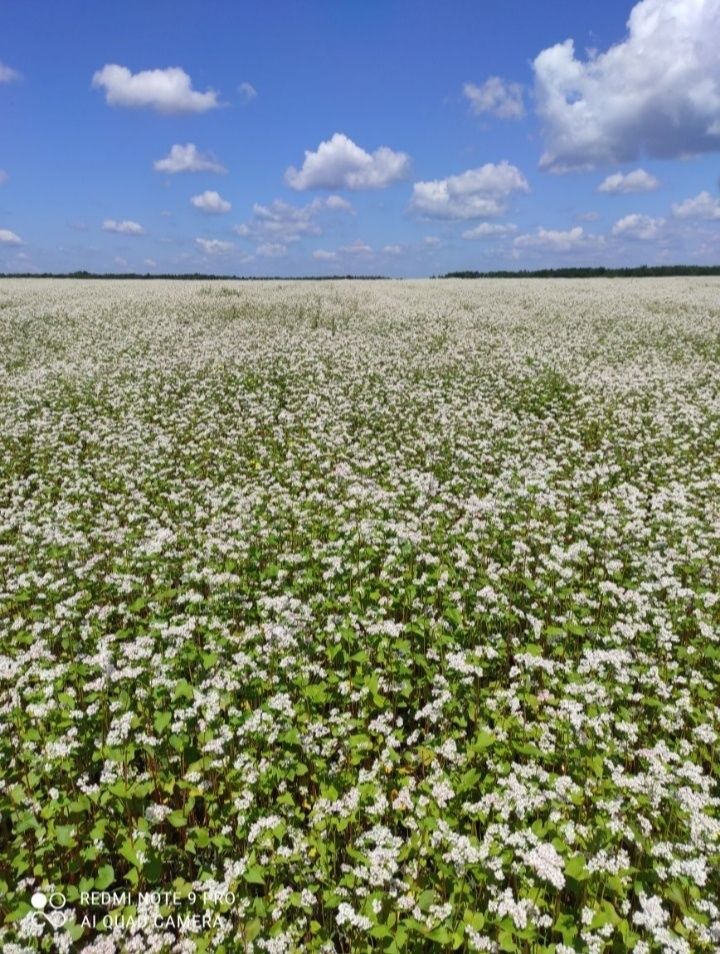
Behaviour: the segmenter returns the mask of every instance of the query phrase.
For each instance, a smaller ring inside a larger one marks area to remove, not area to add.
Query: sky
[[[373,274],[419,277],[461,269],[527,269],[551,266],[720,263],[720,0],[650,0],[578,4],[577,0],[357,0],[127,0],[115,4],[75,0],[0,0],[0,271],[200,272],[257,276]]]

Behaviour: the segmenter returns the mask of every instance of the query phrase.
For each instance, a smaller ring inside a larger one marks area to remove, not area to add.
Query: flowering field
[[[328,951],[710,952],[720,945],[720,281],[713,280],[285,283],[0,281],[0,945],[3,951],[256,952]]]

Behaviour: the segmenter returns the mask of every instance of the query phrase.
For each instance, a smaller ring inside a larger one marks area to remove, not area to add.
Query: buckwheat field
[[[720,279],[258,283],[4,280],[0,290],[0,944],[4,952],[433,952],[712,952],[720,945]]]

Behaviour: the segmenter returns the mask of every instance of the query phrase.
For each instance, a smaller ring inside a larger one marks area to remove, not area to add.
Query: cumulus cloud
[[[102,229],[107,232],[137,236],[144,234],[144,229],[139,223],[129,220],[117,221],[113,219],[105,219],[102,225]]]
[[[348,245],[342,246],[335,251],[330,251],[322,249],[315,250],[312,254],[314,259],[321,261],[333,261],[337,259],[341,256],[345,257],[364,256],[371,255],[373,252],[372,248],[364,241],[358,239]]]
[[[196,238],[194,243],[207,255],[215,255],[226,254],[234,249],[234,243],[215,239]]]
[[[167,157],[154,162],[154,167],[156,171],[174,174],[185,172],[204,172],[225,173],[227,170],[211,156],[199,152],[194,143],[188,143],[184,145],[178,144],[173,144]]]
[[[323,231],[317,220],[323,210],[351,212],[352,208],[350,203],[338,196],[332,195],[324,199],[318,198],[303,206],[294,206],[281,200],[274,200],[269,206],[254,204],[252,218],[247,222],[235,227],[234,231],[239,235],[257,241],[280,241],[285,244],[295,242],[308,235],[319,235]]]
[[[264,243],[258,246],[256,250],[258,255],[265,257],[280,257],[284,255],[287,250],[286,246],[281,243],[274,243],[270,242],[268,243]]]
[[[344,134],[335,133],[330,140],[321,142],[316,151],[305,150],[305,159],[300,170],[291,165],[285,172],[285,180],[288,185],[299,191],[310,189],[342,189],[355,190],[384,188],[407,177],[410,167],[409,157],[405,153],[396,152],[385,146],[381,146],[371,154],[358,146]]]
[[[231,211],[231,203],[221,197],[217,191],[207,190],[201,194],[192,197],[190,201],[194,207],[207,214],[223,214]]]
[[[461,220],[479,218],[491,218],[502,214],[506,209],[507,200],[514,192],[529,192],[528,182],[518,168],[504,160],[498,164],[488,163],[478,168],[445,179],[414,183],[410,207],[411,211],[429,218]]]
[[[661,218],[654,218],[640,214],[629,214],[618,220],[612,228],[612,235],[627,238],[645,240],[652,240],[658,237],[665,220]]]
[[[331,195],[324,200],[325,207],[332,210],[337,210],[350,212],[354,212],[352,205],[349,201],[338,195]]]
[[[94,88],[104,88],[106,101],[109,105],[137,108],[150,108],[162,113],[201,113],[219,107],[217,92],[211,89],[204,92],[193,90],[190,76],[180,66],[141,71],[134,74],[126,67],[115,64],[107,64],[93,75],[92,84]]]
[[[491,76],[480,86],[468,82],[463,85],[463,95],[469,100],[472,110],[476,115],[488,112],[500,118],[507,119],[518,119],[523,117],[525,113],[523,98],[523,88],[521,84],[508,82],[497,76]]]
[[[371,254],[373,250],[369,245],[362,240],[358,239],[349,245],[343,246],[339,248],[339,252],[351,255],[364,255]]]
[[[720,199],[715,198],[708,191],[703,191],[693,198],[689,198],[680,203],[673,204],[672,211],[674,217],[680,219],[720,220]]]
[[[315,249],[312,255],[315,260],[319,262],[333,262],[340,258],[353,258],[357,256],[362,257],[373,254],[372,248],[365,242],[361,239],[357,239],[349,245],[343,245],[336,251],[332,252],[322,248]]]
[[[5,229],[0,229],[0,244],[17,246],[23,244],[22,240],[15,232]]]
[[[720,57],[717,52],[720,29],[720,0],[640,0],[629,14],[627,38],[603,52],[591,52],[584,61],[576,57],[572,38],[542,51],[534,61],[536,102],[547,148],[541,159],[541,167],[556,172],[591,168],[600,164],[632,161],[644,153],[664,159],[720,150]]]
[[[515,238],[513,244],[516,249],[529,249],[559,252],[565,252],[592,247],[602,243],[602,239],[597,236],[586,234],[581,226],[576,226],[567,231],[555,230],[550,230],[539,227],[535,233],[526,233]]]
[[[473,228],[462,233],[463,238],[468,239],[486,239],[503,237],[517,231],[517,226],[513,224],[487,223],[483,223]]]
[[[21,79],[21,73],[0,61],[0,84],[15,82]]]
[[[616,173],[609,176],[598,186],[598,193],[621,194],[653,191],[659,187],[660,183],[658,179],[640,168],[626,174]]]
[[[257,97],[257,92],[253,85],[247,81],[240,84],[238,88],[238,91],[244,103],[248,103]]]

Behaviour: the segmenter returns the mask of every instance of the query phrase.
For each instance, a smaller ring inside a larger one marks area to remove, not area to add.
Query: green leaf
[[[605,900],[600,903],[599,910],[596,910],[590,926],[590,930],[595,930],[607,924],[619,924],[620,919],[611,903]]]
[[[74,830],[73,826],[56,826],[56,840],[58,844],[64,847],[74,847],[77,843],[73,836]]]
[[[495,743],[495,736],[490,733],[485,731],[481,731],[475,735],[471,748],[475,752],[479,752],[491,746]]]
[[[417,900],[417,903],[421,911],[426,912],[435,901],[436,897],[435,891],[431,889],[427,889],[420,894]]]
[[[21,902],[5,916],[5,920],[11,922],[22,919],[29,912],[33,910],[28,902]]]
[[[538,657],[542,656],[542,648],[539,644],[533,643],[529,643],[522,647],[522,653]]]
[[[581,854],[576,855],[567,859],[565,865],[565,873],[570,877],[577,881],[583,881],[588,879],[590,875],[585,866],[585,857]]]
[[[502,951],[513,953],[519,950],[518,946],[514,939],[513,935],[509,931],[500,930],[498,938],[499,946]]]
[[[172,712],[160,711],[155,714],[153,722],[154,728],[157,734],[161,734],[165,728],[169,725],[172,720]]]
[[[252,884],[264,885],[265,883],[262,868],[259,866],[253,866],[246,871],[243,876],[246,882]]]
[[[153,854],[145,863],[143,870],[145,876],[149,882],[155,884],[160,881],[163,873],[163,865],[159,857]]]
[[[439,943],[443,945],[447,945],[452,941],[452,936],[446,927],[441,925],[428,934],[427,936],[429,940]]]
[[[78,941],[84,932],[83,924],[72,922],[70,922],[64,926],[64,931],[70,936],[73,941]]]
[[[101,867],[96,878],[95,877],[94,885],[96,889],[102,891],[109,887],[115,880],[115,873],[112,865],[108,864]]]
[[[141,865],[134,848],[132,844],[129,840],[125,840],[119,851],[120,854],[135,867],[139,868]]]

